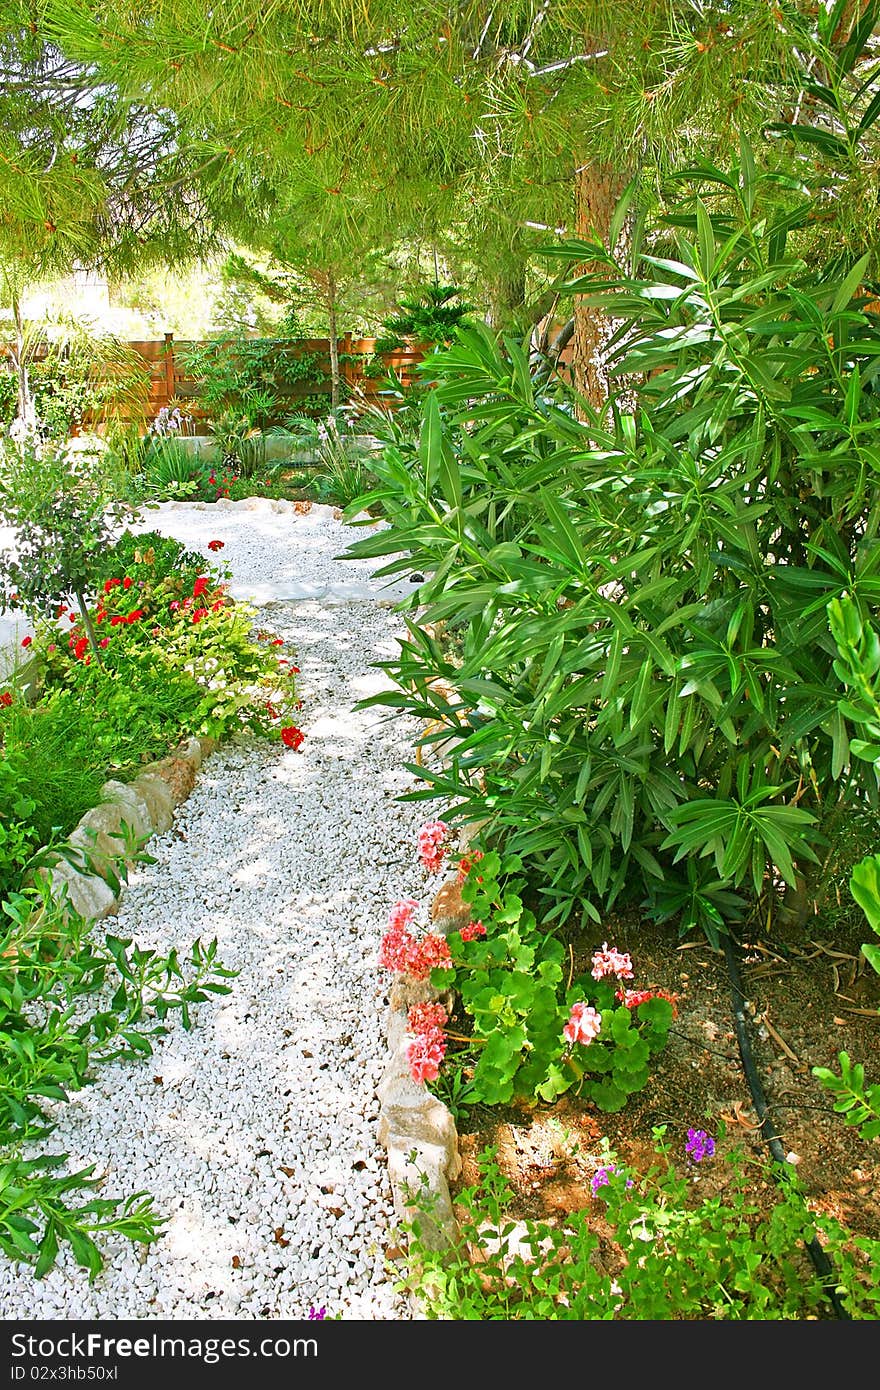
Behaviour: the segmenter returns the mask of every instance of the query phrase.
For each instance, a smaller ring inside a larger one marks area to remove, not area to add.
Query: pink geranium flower
[[[577,1044],[588,1045],[600,1035],[602,1016],[592,1007],[583,1002],[577,1002],[571,1008],[570,1017],[563,1029],[563,1035],[568,1043],[573,1046]]]
[[[425,823],[418,832],[418,849],[421,860],[425,868],[430,872],[437,872],[442,866],[445,853],[445,842],[449,834],[449,828],[443,821],[434,820]]]
[[[609,975],[613,975],[620,979],[633,977],[632,962],[629,953],[620,953],[614,947],[609,948],[606,941],[601,950],[594,953],[592,957],[593,967],[591,973],[594,979],[599,980]]]

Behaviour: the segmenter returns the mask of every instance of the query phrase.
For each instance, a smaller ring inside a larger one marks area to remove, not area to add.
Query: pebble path
[[[26,1267],[0,1262],[0,1317],[36,1319],[301,1319],[318,1307],[346,1319],[412,1319],[385,1254],[396,1240],[391,1194],[377,1130],[376,1088],[388,1056],[384,1027],[388,983],[375,963],[390,904],[407,895],[427,905],[435,888],[416,859],[416,833],[428,814],[423,803],[400,803],[398,795],[412,786],[414,720],[354,706],[388,680],[373,664],[394,656],[405,627],[392,602],[411,586],[374,579],[369,564],[339,559],[354,534],[325,506],[297,516],[291,503],[244,503],[169,503],[145,513],[141,528],[176,536],[211,559],[206,542],[221,539],[233,595],[259,603],[256,623],[281,635],[300,670],[302,747],[296,751],[252,738],[225,744],[205,761],[192,794],[178,809],[173,827],[148,845],[155,863],[134,869],[110,930],[163,950],[217,937],[221,962],[239,972],[229,995],[198,1006],[189,1033],[175,1022],[150,1059],[101,1067],[94,1083],[59,1107],[51,1149],[69,1153],[72,1165],[97,1164],[108,1196],[148,1189],[166,1221],[162,1237],[147,1248],[113,1236],[101,1240],[107,1266],[92,1284],[67,1251],[39,1284]]]

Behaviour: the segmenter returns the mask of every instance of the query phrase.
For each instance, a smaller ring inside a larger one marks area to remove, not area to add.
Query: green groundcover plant
[[[866,628],[876,628],[880,586],[876,491],[880,338],[864,261],[845,268],[805,263],[796,246],[810,207],[759,170],[746,146],[728,170],[704,166],[681,175],[677,214],[649,219],[628,249],[581,242],[560,248],[561,257],[601,268],[565,282],[618,324],[610,349],[612,397],[598,414],[559,383],[535,385],[524,347],[472,326],[448,352],[432,355],[419,447],[389,445],[373,464],[380,486],[352,506],[380,508],[388,524],[349,547],[352,557],[384,560],[382,574],[422,573],[400,656],[385,666],[398,688],[372,698],[433,724],[426,740],[444,743],[445,764],[412,767],[422,781],[413,798],[442,798],[448,819],[480,822],[485,841],[521,856],[528,876],[548,898],[549,919],[594,918],[619,901],[642,902],[657,918],[704,929],[713,941],[760,895],[801,915],[821,896],[823,870],[850,808],[877,806],[878,774],[856,751],[826,617],[828,603],[847,592]]]
[[[0,906],[0,1247],[11,1260],[27,1262],[41,1278],[54,1264],[62,1244],[68,1244],[75,1259],[95,1279],[105,1263],[96,1238],[114,1232],[145,1244],[158,1239],[164,1220],[147,1193],[138,1191],[119,1196],[107,1195],[96,1164],[71,1172],[66,1155],[48,1149],[58,1107],[95,1079],[95,1068],[110,1061],[143,1059],[152,1053],[153,1040],[167,1032],[168,1020],[177,1016],[186,1029],[193,1025],[195,1007],[213,995],[229,993],[231,972],[218,961],[216,942],[195,941],[184,958],[174,949],[164,955],[109,932],[101,932],[52,895],[45,881],[21,893],[12,893]]]
[[[81,611],[62,601],[24,637],[25,653],[31,657],[35,698],[13,682],[0,690],[0,805],[7,814],[0,839],[0,890],[17,887],[29,855],[38,847],[66,835],[98,797],[106,778],[131,779],[144,763],[162,756],[187,735],[222,737],[246,730],[263,737],[290,736],[296,725],[285,724],[285,715],[296,707],[296,668],[281,639],[254,627],[254,610],[229,600],[222,571],[176,541],[151,532],[137,534],[127,531],[93,561],[98,596]],[[211,542],[218,554],[222,541]]]
[[[641,1175],[618,1164],[612,1152],[604,1153],[591,1181],[591,1204],[556,1223],[509,1218],[513,1195],[490,1148],[481,1155],[479,1183],[458,1194],[459,1233],[453,1245],[438,1249],[426,1238],[434,1210],[428,1186],[407,1193],[416,1213],[408,1224],[407,1271],[401,1285],[417,1297],[426,1318],[460,1320],[800,1320],[833,1317],[828,1289],[805,1255],[805,1246],[818,1235],[834,1267],[834,1286],[846,1314],[853,1319],[876,1319],[880,1302],[880,1241],[854,1237],[837,1219],[811,1211],[792,1173],[748,1158],[735,1148],[725,1158],[725,1181],[703,1196],[699,1167],[720,1162],[714,1138],[701,1129],[689,1129],[682,1159],[675,1162],[663,1126],[654,1130],[657,1160]],[[778,1184],[778,1200],[761,1206],[754,1197],[761,1180],[772,1189]]]

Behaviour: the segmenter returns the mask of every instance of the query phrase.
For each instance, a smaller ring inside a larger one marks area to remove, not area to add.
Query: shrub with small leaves
[[[15,549],[0,553],[0,607],[21,606],[30,613],[49,618],[62,600],[76,596],[88,637],[98,659],[97,641],[86,613],[86,596],[92,589],[106,550],[114,539],[123,519],[132,514],[129,505],[114,499],[100,449],[76,449],[69,446],[40,449],[25,445],[20,451],[7,450],[0,460],[0,519],[16,531]]]

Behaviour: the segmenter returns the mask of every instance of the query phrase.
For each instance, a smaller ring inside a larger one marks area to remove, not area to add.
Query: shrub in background
[[[423,784],[411,797],[443,799],[446,817],[482,823],[485,838],[521,856],[529,876],[548,898],[546,920],[600,914],[618,900],[646,901],[656,916],[703,928],[714,942],[748,897],[785,883],[793,913],[805,914],[850,806],[877,805],[878,780],[873,766],[854,755],[826,618],[827,603],[846,591],[870,628],[880,599],[880,555],[873,479],[880,341],[861,262],[845,273],[806,265],[789,246],[790,232],[807,214],[796,205],[783,210],[744,146],[739,163],[682,176],[683,212],[646,228],[629,265],[602,245],[580,243],[561,249],[572,261],[600,263],[601,272],[567,283],[617,320],[610,367],[618,385],[600,416],[559,384],[535,389],[524,348],[474,327],[428,364],[437,387],[427,395],[418,453],[390,446],[374,464],[381,483],[365,501],[383,510],[388,526],[351,546],[351,556],[386,560],[382,574],[418,571],[427,576],[411,599],[422,611],[388,670],[399,689],[372,698],[434,722],[433,738],[454,741],[447,768],[413,767]],[[435,624],[457,623],[455,643],[441,643]]]
[[[115,499],[115,480],[108,471],[104,451],[100,446],[77,448],[66,446],[39,448],[24,444],[20,449],[6,449],[0,459],[0,518],[17,532],[15,550],[0,552],[0,607],[22,607],[29,613],[48,618],[54,615],[59,605],[74,595],[95,659],[100,660],[98,642],[88,611],[87,596],[93,593],[104,554],[113,541],[123,519],[132,515],[131,506]]]

